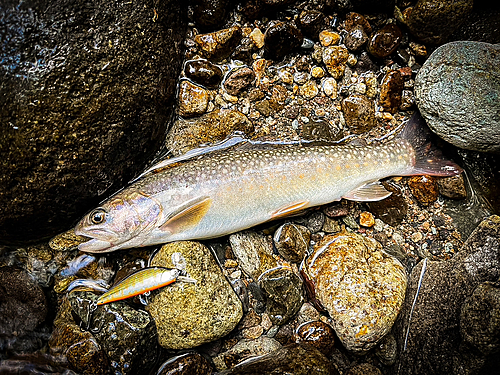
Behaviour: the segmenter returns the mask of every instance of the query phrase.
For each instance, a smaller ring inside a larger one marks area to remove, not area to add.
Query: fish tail
[[[395,138],[401,140],[408,142],[414,150],[414,158],[412,167],[404,175],[422,175],[445,176],[451,176],[460,174],[463,170],[460,166],[445,157],[440,149],[436,146],[432,140],[435,136],[431,131],[420,114],[419,112],[415,112],[403,129]]]

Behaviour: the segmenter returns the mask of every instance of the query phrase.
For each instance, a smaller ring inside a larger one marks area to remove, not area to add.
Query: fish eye
[[[91,222],[94,224],[100,224],[104,222],[105,220],[106,214],[106,210],[105,210],[102,208],[98,208],[96,209],[90,213],[89,217]]]

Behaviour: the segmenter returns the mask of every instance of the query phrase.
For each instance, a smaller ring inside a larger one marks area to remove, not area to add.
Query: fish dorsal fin
[[[378,201],[386,198],[392,194],[392,193],[385,188],[379,181],[375,181],[363,185],[351,191],[342,197],[354,201]]]
[[[193,200],[182,206],[171,215],[169,216],[167,220],[160,228],[160,230],[172,233],[177,233],[188,229],[197,225],[205,215],[210,207],[212,202],[212,199],[208,197],[200,197],[200,198]]]
[[[272,219],[275,219],[290,216],[298,213],[305,209],[309,203],[310,202],[306,200],[304,201],[296,202],[294,203],[281,208],[273,213],[271,216]]]

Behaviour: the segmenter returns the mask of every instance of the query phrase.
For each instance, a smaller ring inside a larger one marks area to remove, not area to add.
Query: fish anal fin
[[[305,201],[296,202],[289,205],[283,207],[276,211],[272,213],[271,218],[271,219],[275,219],[289,216],[297,214],[303,210],[308,207],[309,201],[307,200],[303,200]]]
[[[349,200],[358,201],[367,201],[365,202],[374,201],[378,201],[386,198],[392,194],[392,193],[385,188],[379,181],[375,181],[363,185],[351,191],[342,197]]]
[[[172,233],[178,233],[196,226],[206,214],[210,207],[212,202],[212,199],[208,197],[203,197],[201,198],[190,202],[181,208],[171,216],[167,220],[160,228],[160,230]]]

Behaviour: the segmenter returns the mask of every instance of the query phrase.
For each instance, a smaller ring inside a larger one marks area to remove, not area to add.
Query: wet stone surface
[[[304,226],[292,223],[286,223],[279,227],[274,234],[274,242],[277,250],[282,257],[291,262],[300,263],[306,254],[309,246],[311,235],[310,231]]]
[[[191,60],[186,62],[184,68],[184,74],[190,79],[196,83],[205,86],[209,87],[213,87],[219,85],[222,80],[223,73],[221,69],[217,65],[213,64],[209,61],[204,59],[200,59],[196,60]]]
[[[171,358],[162,364],[156,373],[158,375],[189,375],[193,374],[200,375],[210,375],[213,371],[213,367],[205,357],[195,352],[188,352]]]
[[[156,325],[160,345],[165,348],[174,349],[191,348],[217,339],[229,333],[239,322],[243,313],[241,303],[228,282],[224,277],[212,254],[205,246],[195,242],[186,241],[168,244],[162,247],[152,260],[151,266],[159,266],[173,268],[171,254],[180,253],[186,261],[186,271],[190,278],[196,279],[196,283],[177,282],[152,294],[150,302],[145,309],[150,313]]]
[[[335,342],[335,336],[333,328],[329,325],[321,321],[310,321],[300,325],[296,332],[296,342],[303,342],[315,347],[319,350],[326,356],[330,354]]]
[[[381,251],[381,246],[376,241],[366,239],[360,235],[349,233],[344,231],[339,234],[326,236],[316,245],[312,254],[307,258],[305,271],[314,288],[315,295],[332,318],[335,331],[345,347],[350,350],[363,352],[373,347],[391,328],[403,303],[406,287],[406,273],[399,261]]]
[[[402,37],[401,31],[398,26],[392,24],[388,24],[379,30],[375,32],[370,36],[367,47],[368,52],[375,58],[383,58],[388,56],[394,52],[398,47],[401,41]]]

